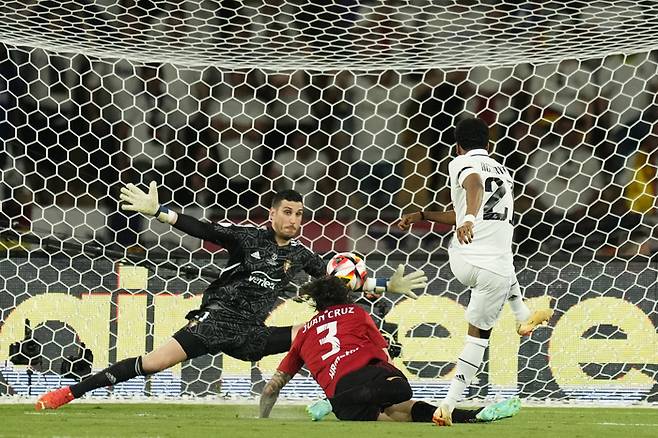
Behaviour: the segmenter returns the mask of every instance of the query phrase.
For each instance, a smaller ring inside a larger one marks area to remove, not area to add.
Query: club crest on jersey
[[[271,265],[275,265],[277,261],[278,257],[277,253],[273,253],[268,261],[269,264]]]
[[[283,269],[284,273],[287,273],[290,268],[291,268],[292,264],[293,263],[289,260],[285,260],[283,264]]]

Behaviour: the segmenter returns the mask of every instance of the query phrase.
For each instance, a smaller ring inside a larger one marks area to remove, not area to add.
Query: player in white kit
[[[513,180],[507,169],[489,156],[489,136],[487,124],[479,118],[469,118],[459,122],[455,129],[457,157],[449,164],[449,175],[453,210],[443,212],[435,211],[423,211],[404,215],[399,224],[399,229],[406,230],[413,224],[423,219],[457,226],[448,251],[451,270],[459,282],[472,289],[466,316],[469,326],[465,346],[457,362],[456,372],[447,395],[434,414],[434,420],[437,425],[452,425],[451,415],[465,388],[469,385],[482,363],[485,350],[488,346],[491,330],[499,316],[506,301],[509,303],[517,321],[517,332],[522,336],[527,336],[539,325],[549,320],[553,311],[547,308],[532,313],[523,301],[513,264],[512,246],[513,228]]]

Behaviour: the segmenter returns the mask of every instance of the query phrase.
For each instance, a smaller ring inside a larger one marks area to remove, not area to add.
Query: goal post
[[[554,307],[552,322],[526,339],[518,337],[508,308],[494,330],[485,363],[465,395],[480,400],[518,395],[543,402],[654,404],[658,402],[658,228],[658,102],[657,7],[651,2],[612,1],[564,2],[294,1],[247,2],[191,1],[138,2],[76,0],[59,2],[0,2],[0,362],[0,394],[33,397],[125,358],[152,350],[183,325],[185,313],[199,305],[201,294],[226,261],[226,253],[215,245],[182,234],[167,225],[118,210],[118,191],[121,184],[158,182],[161,201],[194,217],[264,225],[272,192],[286,187],[303,192],[306,211],[301,241],[322,255],[351,251],[363,256],[372,276],[389,277],[399,263],[428,273],[429,285],[416,302],[393,294],[358,300],[403,351],[394,363],[409,377],[416,397],[435,400],[445,396],[466,331],[464,312],[470,294],[451,274],[445,255],[451,229],[422,222],[403,234],[393,225],[405,212],[450,208],[447,167],[454,154],[453,125],[462,118],[475,115],[489,123],[494,157],[513,171],[515,182],[515,260],[518,278],[530,308]],[[195,359],[162,373],[93,392],[93,397],[248,398],[257,395],[282,356],[248,364],[221,354]],[[313,313],[292,288],[279,301],[266,323],[279,326],[302,322]],[[287,385],[281,396],[292,400],[319,397],[322,391],[305,372]]]

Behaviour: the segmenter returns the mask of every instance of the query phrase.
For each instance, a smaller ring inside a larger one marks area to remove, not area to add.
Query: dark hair
[[[343,304],[349,304],[354,302],[350,295],[351,291],[348,288],[344,279],[332,275],[328,275],[314,280],[306,284],[301,287],[301,293],[308,296],[314,300],[316,310],[321,311],[331,306]]]
[[[456,143],[465,150],[482,149],[486,149],[489,141],[489,129],[486,123],[482,119],[476,118],[466,118],[457,123],[454,134]]]
[[[284,191],[277,192],[274,196],[271,203],[271,208],[277,208],[281,203],[284,200],[303,203],[303,199],[301,194],[294,190],[282,190]]]

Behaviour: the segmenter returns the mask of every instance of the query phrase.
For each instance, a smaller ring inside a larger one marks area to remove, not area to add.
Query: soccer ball
[[[344,253],[339,253],[333,256],[327,265],[327,274],[336,276],[345,279],[347,287],[355,291],[362,288],[368,276],[364,260],[360,257],[353,253],[346,252]]]

